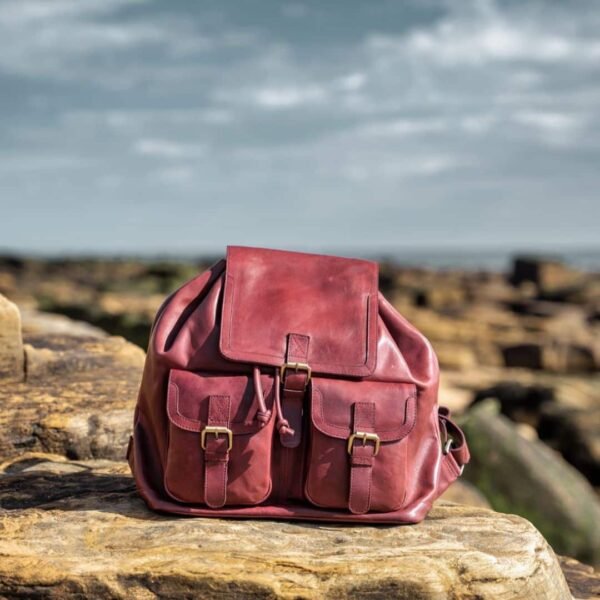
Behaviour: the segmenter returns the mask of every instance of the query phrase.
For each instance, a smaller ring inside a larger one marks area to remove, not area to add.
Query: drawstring
[[[286,436],[284,435],[294,436],[294,430],[289,425],[289,423],[283,416],[280,397],[280,372],[278,368],[275,368],[275,379],[274,383],[275,389],[275,407],[277,418],[276,426],[280,436]]]
[[[271,416],[271,411],[267,409],[264,398],[264,396],[260,379],[260,371],[258,367],[253,367],[253,377],[255,392],[259,406],[259,409],[256,414],[256,418],[260,423],[260,427],[263,427],[269,420]]]
[[[280,436],[293,436],[295,432],[290,426],[288,421],[283,416],[280,395],[280,372],[278,368],[275,368],[275,378],[274,382],[275,394],[275,409],[277,417],[276,426]],[[267,409],[264,398],[260,377],[260,369],[257,367],[253,367],[253,377],[255,392],[259,407],[259,409],[256,414],[256,418],[259,422],[262,428],[269,420],[271,416],[271,411]]]

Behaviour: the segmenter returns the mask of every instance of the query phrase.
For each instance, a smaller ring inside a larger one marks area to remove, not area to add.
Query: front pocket
[[[310,451],[305,486],[305,494],[308,500],[317,506],[338,509],[346,509],[358,514],[370,511],[388,512],[402,507],[406,496],[407,466],[406,437],[414,426],[417,406],[417,392],[415,384],[404,383],[361,381],[348,381],[315,377],[311,380]]]
[[[173,369],[169,377],[167,397],[167,413],[169,420],[169,439],[164,480],[165,489],[172,498],[184,503],[205,504],[216,508],[225,505],[255,505],[266,499],[271,490],[271,454],[274,420],[272,415],[273,399],[273,378],[266,375],[259,375],[266,406],[271,414],[264,425],[257,417],[260,409],[253,378],[245,375],[202,373]]]

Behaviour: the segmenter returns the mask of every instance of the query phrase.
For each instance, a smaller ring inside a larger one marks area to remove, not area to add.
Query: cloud
[[[600,10],[596,2],[560,3],[487,1],[387,3],[375,9],[368,4],[348,3],[341,18],[339,3],[281,5],[267,0],[263,12],[239,0],[221,4],[141,2],[126,0],[5,0],[0,13],[0,140],[3,150],[0,186],[16,208],[20,199],[38,194],[41,207],[49,198],[79,207],[83,198],[114,211],[129,203],[150,220],[152,211],[140,211],[142,205],[157,209],[156,230],[164,226],[165,197],[176,198],[185,214],[207,213],[193,209],[210,206],[216,217],[240,221],[226,235],[248,231],[248,219],[256,219],[256,232],[268,242],[272,231],[287,231],[280,206],[302,201],[303,212],[294,219],[298,241],[321,237],[341,244],[348,236],[361,238],[365,244],[397,239],[398,224],[408,223],[417,243],[455,238],[488,241],[490,229],[502,215],[502,236],[521,230],[521,207],[545,205],[544,215],[558,209],[575,189],[585,223],[590,223],[600,179],[593,168],[600,159]],[[268,215],[269,229],[262,230],[257,215]],[[222,230],[206,233],[219,243]],[[329,231],[325,215],[338,225]]]
[[[575,141],[582,132],[586,122],[586,118],[579,114],[570,114],[558,112],[522,110],[514,114],[513,118],[516,123],[523,125],[535,131],[546,142],[553,145],[566,145]]]
[[[448,124],[446,120],[434,117],[414,119],[403,118],[386,121],[380,121],[361,126],[358,130],[359,135],[370,137],[399,137],[416,136],[442,132],[448,130]]]
[[[250,93],[255,103],[260,107],[268,109],[286,109],[293,108],[304,105],[309,105],[319,103],[323,101],[327,98],[327,92],[324,88],[314,85],[305,87],[289,86],[260,88]]]
[[[134,153],[144,156],[157,157],[169,159],[196,158],[202,157],[206,154],[207,146],[200,144],[187,144],[170,140],[160,139],[144,138],[136,141],[133,146]]]
[[[437,65],[450,67],[486,65],[490,62],[521,62],[549,64],[564,62],[575,62],[593,64],[600,59],[600,41],[596,35],[583,36],[575,33],[567,26],[572,17],[564,21],[535,18],[530,19],[516,13],[502,12],[494,5],[487,4],[485,10],[476,10],[472,13],[448,16],[433,27],[421,28],[412,31],[406,36],[400,36],[377,34],[370,37],[367,44],[369,49],[377,53],[405,54],[417,60],[428,60]]]

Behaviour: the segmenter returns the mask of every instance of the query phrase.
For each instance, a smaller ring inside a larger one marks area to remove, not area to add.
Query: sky
[[[227,243],[302,249],[407,249],[566,248],[597,247],[600,216],[600,2],[398,0],[391,2],[230,0],[226,1],[97,0],[0,0],[0,250],[29,253],[183,254],[221,251]]]

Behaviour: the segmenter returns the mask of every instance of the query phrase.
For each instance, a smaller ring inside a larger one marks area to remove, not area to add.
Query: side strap
[[[205,503],[212,508],[222,508],[226,502],[226,493],[228,477],[229,447],[229,440],[227,435],[222,433],[217,434],[211,433],[205,437],[204,462],[204,485]],[[230,396],[210,395],[209,399],[207,427],[219,427],[230,428]]]
[[[350,461],[349,510],[354,514],[363,514],[369,511],[371,499],[372,471],[376,448],[372,443],[364,444],[359,440],[350,448],[351,452],[349,457]],[[374,432],[375,420],[375,404],[371,402],[356,402],[353,406],[353,415],[354,431],[369,432]]]
[[[445,456],[452,456],[462,473],[463,466],[468,463],[470,459],[470,455],[464,434],[460,428],[450,418],[450,410],[446,407],[440,406],[438,412],[440,430],[442,441],[442,451]]]

